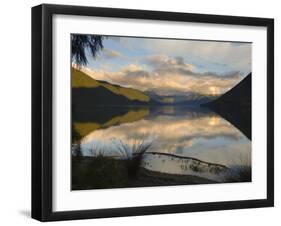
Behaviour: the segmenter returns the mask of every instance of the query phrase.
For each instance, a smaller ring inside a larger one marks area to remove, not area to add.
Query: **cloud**
[[[251,59],[252,47],[251,43],[232,42],[212,41],[180,40],[166,39],[136,38],[124,38],[123,36],[120,43],[124,45],[124,49],[136,43],[139,49],[144,49],[152,53],[161,54],[170,56],[174,56],[176,54],[179,56],[184,56],[184,58],[194,58],[199,61],[203,64],[208,62],[209,63],[227,65],[231,67],[236,70],[250,72],[251,70]]]
[[[183,57],[179,56],[172,58],[171,58],[166,55],[162,54],[163,55],[152,55],[147,57],[144,61],[145,62],[156,68],[161,68],[168,69],[170,68],[175,69],[180,68],[191,71],[193,68],[194,70],[194,65],[185,63]]]
[[[153,40],[148,39],[144,40],[146,48],[150,49],[157,53],[172,55],[176,53],[182,56],[191,56],[199,59],[203,61],[208,61],[210,62],[229,65],[240,70],[251,71],[251,59],[252,49],[250,43],[240,43],[238,44],[230,42],[201,41],[177,40]]]
[[[102,57],[106,59],[121,58],[125,58],[125,56],[119,52],[113,50],[107,49],[106,48],[104,49],[103,50],[101,54]]]
[[[196,66],[184,62],[183,58],[177,57],[172,58],[165,55],[152,55],[143,59],[144,65],[136,64],[130,64],[117,71],[96,70],[85,68],[83,70],[92,77],[99,80],[105,80],[109,82],[123,86],[134,88],[144,91],[153,91],[160,95],[187,95],[191,93],[210,94],[221,94],[227,91],[239,82],[244,77],[238,72],[233,71],[220,75],[215,73],[209,72],[200,73],[196,71]]]

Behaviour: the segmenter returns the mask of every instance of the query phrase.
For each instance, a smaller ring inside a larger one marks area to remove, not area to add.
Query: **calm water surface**
[[[77,117],[78,119],[74,119],[74,131],[80,135],[81,151],[83,156],[96,156],[101,154],[104,156],[110,156],[116,158],[124,158],[131,154],[120,151],[120,145],[124,144],[131,147],[136,144],[148,142],[152,144],[143,156],[141,166],[149,170],[158,172],[182,175],[199,175],[211,179],[218,180],[217,175],[203,170],[199,172],[188,167],[190,163],[189,158],[204,162],[209,166],[208,163],[220,164],[229,167],[234,167],[244,165],[251,166],[251,142],[246,136],[230,123],[218,115],[204,108],[196,107],[185,108],[170,106],[150,109],[148,108],[132,108],[119,110],[119,108],[97,108],[95,113],[90,113],[85,117]],[[74,113],[77,115],[87,115],[84,113]],[[99,117],[91,117],[91,115],[99,115]]]

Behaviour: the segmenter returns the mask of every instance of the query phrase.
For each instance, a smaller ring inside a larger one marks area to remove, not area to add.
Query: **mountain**
[[[96,80],[92,78],[85,73],[81,71],[74,68],[72,68],[72,88],[93,88],[102,87],[110,91],[115,94],[123,96],[129,99],[130,100],[136,100],[140,101],[147,102],[151,99],[146,95],[142,92],[138,90],[130,88],[122,87],[118,85],[114,85],[107,82],[103,81]]]
[[[242,81],[230,90],[215,100],[203,105],[211,109],[219,114],[239,129],[251,140],[251,100],[252,82],[251,73],[245,77]]]
[[[252,87],[251,78],[251,72],[249,75],[245,77],[242,81],[230,90],[209,104],[211,105],[224,106],[236,105],[246,107],[250,107],[251,105],[251,85]]]
[[[210,102],[211,101],[218,97],[217,96],[211,95],[204,95],[196,93],[186,93],[186,95],[167,95],[163,96],[159,95],[155,92],[151,91],[148,91],[144,93],[146,94],[151,97],[151,98],[159,103],[166,105],[199,105]]]
[[[130,88],[122,87],[118,85],[111,84],[107,82],[103,81],[96,80],[92,78],[85,73],[72,67],[72,103],[74,108],[91,108],[96,105],[114,106],[116,105],[120,106],[124,105],[128,106],[131,105],[145,105],[153,103],[153,101],[149,96],[138,90]]]

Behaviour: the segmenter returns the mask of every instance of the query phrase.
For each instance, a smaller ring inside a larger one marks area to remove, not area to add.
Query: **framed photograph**
[[[41,221],[47,221],[126,216],[263,207],[274,206],[274,19],[137,10],[55,5],[43,5],[32,7],[32,217]]]

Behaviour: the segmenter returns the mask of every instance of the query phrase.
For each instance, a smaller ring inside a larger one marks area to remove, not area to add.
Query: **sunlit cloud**
[[[233,71],[221,75],[210,72],[201,73],[196,71],[196,66],[185,62],[182,57],[176,57],[172,58],[165,55],[154,55],[143,58],[139,64],[129,64],[116,71],[112,71],[100,69],[98,70],[87,68],[82,68],[86,73],[95,79],[100,80],[104,80],[119,85],[138,89],[144,91],[153,91],[160,95],[186,95],[190,93],[210,94],[215,95],[221,94],[227,91],[240,81],[244,77],[238,72]]]

